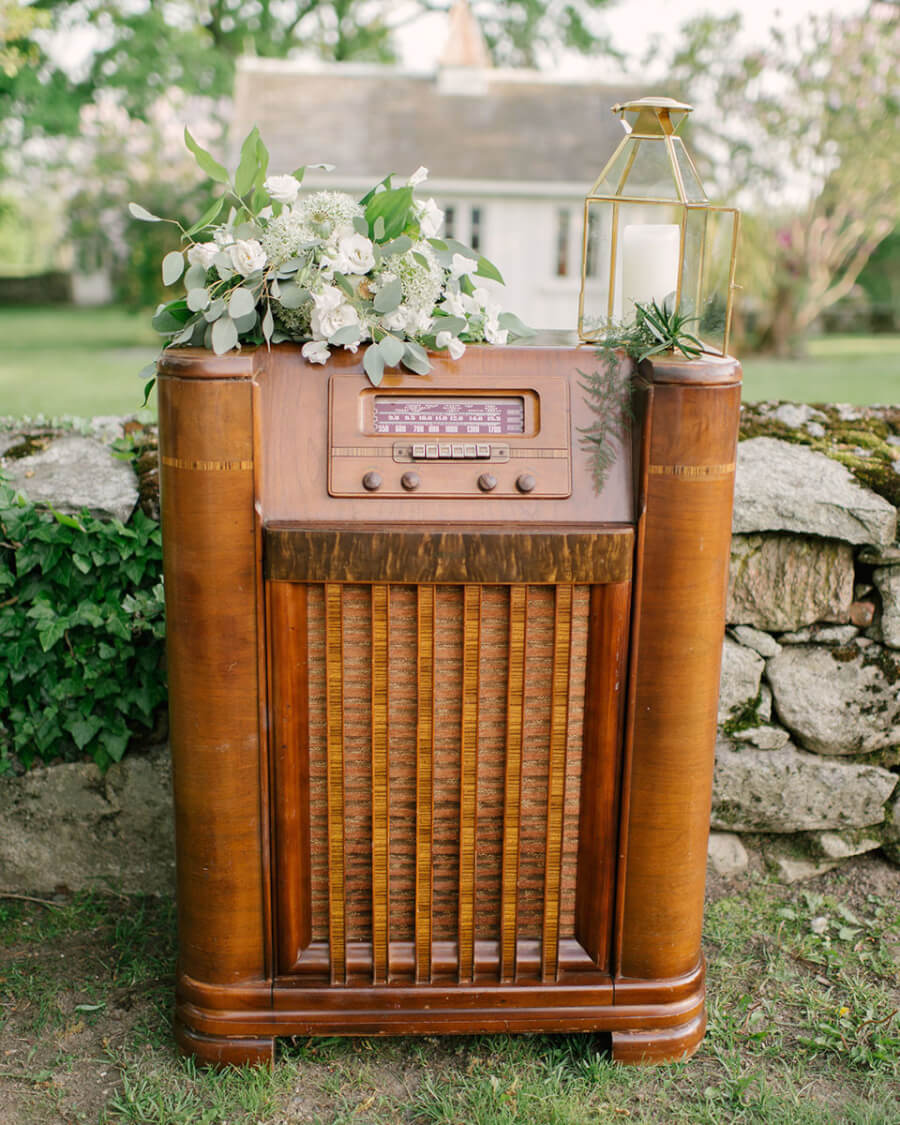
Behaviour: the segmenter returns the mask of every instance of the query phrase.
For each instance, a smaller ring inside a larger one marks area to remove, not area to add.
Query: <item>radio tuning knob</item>
[[[378,490],[381,486],[383,482],[381,475],[377,472],[372,470],[365,473],[362,479],[363,487],[368,491],[372,492]]]
[[[522,493],[530,493],[536,488],[536,479],[531,473],[523,473],[516,479],[516,488]]]
[[[477,482],[479,489],[483,492],[489,492],[496,488],[498,482],[496,477],[491,473],[485,472],[480,475]]]
[[[412,471],[406,471],[401,478],[401,486],[407,491],[415,491],[420,485],[421,481],[419,475]]]

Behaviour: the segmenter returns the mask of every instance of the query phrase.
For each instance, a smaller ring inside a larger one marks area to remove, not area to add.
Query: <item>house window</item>
[[[481,252],[482,236],[482,209],[479,207],[471,207],[470,247],[477,252]]]
[[[456,238],[456,209],[454,204],[448,204],[444,208],[443,236],[447,238]]]
[[[568,208],[559,208],[557,212],[556,264],[555,271],[557,277],[568,277],[570,270],[569,249],[571,216]]]

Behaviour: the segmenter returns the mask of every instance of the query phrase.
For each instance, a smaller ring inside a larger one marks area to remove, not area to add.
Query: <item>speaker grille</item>
[[[495,946],[498,980],[520,979],[515,959],[522,942],[538,944],[541,980],[556,979],[559,941],[573,937],[590,586],[311,584],[306,587],[308,692],[310,935],[313,942],[328,944],[332,981],[346,980],[348,947],[369,949],[375,982],[404,974],[411,953],[416,981],[434,980],[437,960],[461,981],[473,980],[479,946]]]

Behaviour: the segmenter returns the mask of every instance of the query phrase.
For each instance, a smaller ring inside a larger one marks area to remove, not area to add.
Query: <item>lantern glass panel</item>
[[[666,144],[662,139],[643,140],[632,138],[624,151],[629,155],[625,170],[626,179],[619,189],[620,195],[660,200],[678,199],[675,177]]]
[[[698,320],[691,329],[709,349],[723,352],[725,347],[733,264],[733,251],[737,230],[738,216],[736,210],[711,208],[704,212],[706,216],[706,234],[697,310]]]
[[[687,152],[683,142],[680,137],[672,137],[672,146],[675,159],[681,178],[685,200],[690,203],[707,201],[707,196]]]

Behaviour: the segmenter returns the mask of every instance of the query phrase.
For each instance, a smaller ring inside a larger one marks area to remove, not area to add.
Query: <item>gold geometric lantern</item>
[[[585,199],[581,289],[579,303],[579,337],[588,342],[604,338],[612,324],[633,321],[636,303],[671,301],[683,314],[694,318],[687,330],[699,337],[708,351],[726,353],[731,323],[739,216],[737,209],[710,204],[694,163],[677,130],[692,107],[666,97],[648,97],[614,106],[612,111],[621,117],[626,134]]]

